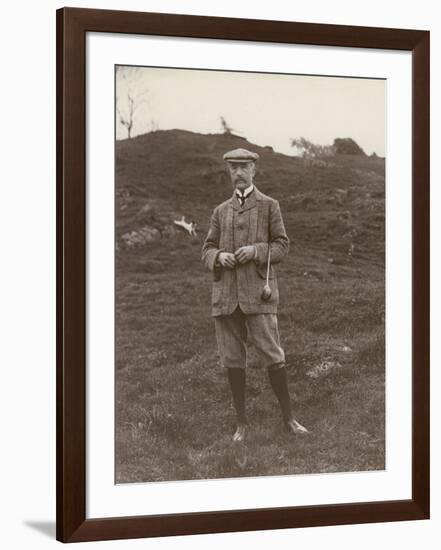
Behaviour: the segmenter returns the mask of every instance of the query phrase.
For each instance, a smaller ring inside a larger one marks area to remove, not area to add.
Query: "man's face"
[[[228,168],[233,187],[242,191],[252,184],[255,171],[255,166],[254,162],[228,162]]]

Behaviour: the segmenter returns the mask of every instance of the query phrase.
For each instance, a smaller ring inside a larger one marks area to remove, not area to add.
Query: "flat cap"
[[[259,158],[258,154],[247,150],[242,148],[239,148],[228,152],[223,155],[223,160],[227,162],[255,162]]]

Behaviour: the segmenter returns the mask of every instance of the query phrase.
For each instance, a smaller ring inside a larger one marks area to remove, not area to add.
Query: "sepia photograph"
[[[385,470],[385,223],[386,79],[116,65],[115,70],[115,474],[116,484],[375,471]]]

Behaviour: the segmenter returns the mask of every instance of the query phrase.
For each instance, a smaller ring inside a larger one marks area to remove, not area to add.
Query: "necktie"
[[[237,194],[237,196],[241,206],[243,206],[246,199],[246,196],[243,196],[239,194]]]
[[[241,195],[238,191],[236,194],[241,206],[243,206],[245,202],[246,199],[250,196],[252,191],[246,195]]]

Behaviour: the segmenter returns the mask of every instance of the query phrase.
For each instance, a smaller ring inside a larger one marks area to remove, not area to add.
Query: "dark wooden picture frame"
[[[429,518],[429,31],[346,26],[134,12],[64,8],[57,11],[57,411],[57,539],[66,542],[224,532],[423,519]],[[403,50],[412,52],[412,255],[412,498],[408,500],[223,511],[159,515],[86,519],[86,231],[85,96],[86,32],[119,33],[349,47]]]

